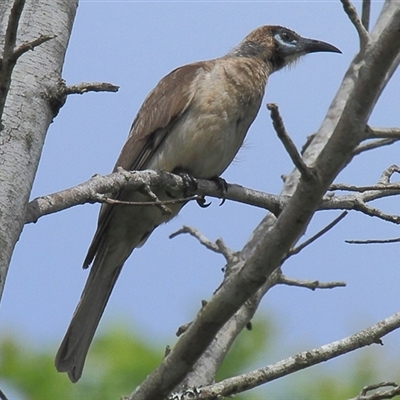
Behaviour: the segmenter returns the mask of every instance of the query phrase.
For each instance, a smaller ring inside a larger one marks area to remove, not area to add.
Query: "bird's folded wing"
[[[114,168],[115,172],[119,166],[126,170],[144,170],[152,156],[176,122],[189,107],[195,94],[195,89],[193,83],[199,71],[206,69],[213,62],[211,61],[190,64],[176,69],[164,77],[149,94],[144,101],[135,118],[131,127],[128,139],[123,148]],[[104,233],[113,214],[114,207],[103,203],[99,216],[97,229],[82,267],[87,268],[93,260],[103,239]],[[112,195],[112,198],[124,201],[127,195],[126,189]]]

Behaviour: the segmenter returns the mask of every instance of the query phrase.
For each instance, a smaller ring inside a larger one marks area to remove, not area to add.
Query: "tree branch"
[[[223,255],[227,262],[236,262],[237,258],[234,252],[226,246],[222,239],[218,239],[215,243],[212,242],[202,234],[196,229],[188,226],[183,226],[183,227],[169,236],[170,239],[174,238],[179,235],[184,234],[189,234],[194,237],[204,246],[209,250],[219,254]]]
[[[19,22],[25,2],[25,0],[15,0],[11,10],[5,35],[3,54],[0,60],[0,131],[3,129],[2,118],[6,100],[10,87],[12,70],[13,70],[15,63],[13,61],[13,52],[15,47],[18,27]]]
[[[339,197],[334,196],[326,197],[326,202],[332,206],[334,203],[344,209],[350,209],[362,212],[370,216],[374,216],[382,219],[386,221],[398,224],[400,223],[400,216],[387,214],[375,208],[369,206],[365,203],[381,198],[400,194],[400,183],[391,184],[391,179],[394,173],[400,173],[400,168],[396,165],[392,165],[383,172],[377,184],[372,186],[358,186],[342,184],[333,184],[330,186],[330,190],[347,190],[357,192],[352,195]]]
[[[16,48],[17,31],[20,18],[25,4],[25,0],[15,0],[11,10],[5,35],[3,54],[0,60],[0,132],[3,128],[1,121],[7,96],[10,89],[11,80],[11,76],[16,63],[20,56],[29,50],[33,50],[36,47],[54,38],[54,35],[41,35],[37,38],[31,41],[22,44]]]
[[[399,138],[386,139],[378,140],[363,144],[357,146],[353,152],[353,156],[359,155],[360,154],[366,151],[373,150],[374,150],[381,147],[391,145],[395,143],[400,140],[400,136]]]
[[[364,52],[370,40],[370,37],[367,28],[360,20],[358,16],[357,12],[355,8],[349,0],[341,0],[344,10],[355,27],[358,33],[360,42],[360,52]],[[363,13],[364,18],[370,15]],[[364,7],[363,10],[364,12]]]
[[[362,24],[367,31],[369,30],[370,17],[371,1],[369,0],[363,0],[362,7],[362,15],[361,20]]]
[[[279,138],[282,142],[293,163],[298,170],[305,179],[312,179],[314,176],[312,169],[307,166],[299,153],[290,137],[287,133],[284,126],[283,121],[280,115],[279,110],[276,104],[270,103],[267,104],[267,108],[271,113],[271,120],[272,118],[274,128]]]
[[[290,251],[285,258],[285,260],[290,257],[294,255],[299,253],[303,249],[311,244],[330,230],[340,222],[348,213],[346,210],[345,212],[343,212],[335,219],[324,228],[310,238],[295,248],[291,250]]]
[[[90,83],[84,82],[73,85],[67,86],[64,79],[59,79],[57,85],[49,88],[47,92],[43,94],[50,106],[53,112],[53,118],[57,116],[61,108],[65,103],[68,95],[75,94],[82,94],[90,92],[116,92],[119,90],[119,86],[114,85],[110,83],[102,82],[94,82]]]
[[[398,243],[400,242],[400,238],[395,238],[391,239],[379,239],[359,240],[345,240],[346,243],[351,244],[381,244]]]
[[[88,83],[86,82],[82,82],[77,84],[65,86],[64,91],[65,95],[76,94],[82,94],[90,92],[116,92],[119,90],[119,86],[114,85],[110,83],[102,82],[92,82]]]
[[[32,50],[36,47],[46,42],[55,38],[57,36],[53,35],[40,35],[39,37],[29,42],[25,42],[21,44],[18,48],[15,49],[12,56],[12,60],[16,62],[19,57],[23,54],[30,50]]]
[[[349,400],[376,400],[391,399],[395,397],[400,394],[400,386],[394,382],[382,382],[376,384],[365,386],[361,391],[359,395],[353,398]],[[385,387],[391,387],[394,389],[387,389],[382,391],[378,391],[374,393],[368,394],[368,392],[376,390]]]
[[[277,283],[286,285],[291,286],[306,288],[311,290],[322,289],[331,289],[339,287],[345,287],[346,283],[342,281],[332,282],[321,282],[317,280],[313,281],[309,280],[304,280],[289,278],[282,274],[281,274],[279,279]]]
[[[7,62],[12,56],[16,44],[17,32],[20,18],[25,4],[25,0],[15,0],[9,16],[8,25],[6,30],[3,54],[3,64]]]
[[[317,179],[299,179],[299,173],[295,172],[286,179],[283,195],[290,196],[284,208],[277,217],[268,215],[254,231],[246,245],[240,253],[240,260],[235,267],[235,272],[230,275],[206,305],[201,309],[196,318],[165,359],[128,398],[134,400],[153,400],[164,399],[176,385],[187,384],[186,376],[197,371],[197,359],[212,346],[220,346],[226,348],[232,340],[232,336],[224,337],[219,335],[222,329],[236,317],[238,311],[254,297],[275,273],[285,255],[293,247],[308,225],[329,186],[337,175],[351,160],[353,151],[365,138],[367,121],[382,91],[399,61],[400,41],[398,30],[400,19],[400,8],[393,2],[386,2],[371,35],[371,40],[363,54],[356,57],[350,67],[321,127],[304,153],[304,161],[313,167],[317,173]],[[291,372],[291,364],[285,365],[287,374]],[[205,375],[199,381],[206,382],[210,375]],[[269,369],[262,372],[261,377],[268,373]],[[302,359],[306,361],[308,353]]]
[[[63,190],[59,192],[36,198],[28,204],[26,212],[26,223],[36,222],[40,217],[64,210],[77,205],[81,205],[86,203],[107,202],[107,198],[101,195],[111,193],[115,193],[126,187],[131,189],[142,190],[146,185],[150,187],[157,187],[161,186],[166,188],[172,192],[181,195],[186,186],[179,175],[148,170],[144,171],[134,171],[130,172],[120,169],[119,171],[104,176],[96,175],[87,181],[71,188]],[[228,184],[229,189],[225,196],[226,199],[237,201],[248,204],[267,209],[274,213],[278,214],[286,202],[285,198],[242,187],[243,186],[232,184]],[[221,198],[221,192],[214,181],[198,180],[198,188],[195,193],[201,196],[206,195],[218,198]],[[197,197],[185,198],[185,201],[196,199]],[[149,201],[148,205],[156,205],[157,203]]]
[[[373,344],[383,344],[381,338],[400,327],[400,311],[379,322],[355,334],[315,349],[299,353],[277,363],[255,371],[232,378],[229,378],[215,384],[197,389],[201,392],[193,399],[210,400],[215,400],[222,397],[231,396],[259,386],[295,372],[323,362],[366,346]]]
[[[400,138],[400,128],[394,128],[396,127],[390,128],[375,128],[369,127],[368,130],[368,138],[372,139],[376,139],[383,138],[383,139],[390,138],[396,139]]]
[[[79,205],[98,202],[103,203],[157,206],[168,212],[167,205],[173,203],[195,200],[204,195],[221,198],[221,193],[214,181],[198,180],[198,188],[193,196],[187,197],[181,197],[186,185],[178,175],[147,170],[130,172],[122,170],[105,176],[95,175],[88,181],[68,189],[34,199],[27,205],[25,223],[36,222],[41,217]],[[390,178],[394,172],[397,172],[397,166],[392,166],[385,170],[377,185],[367,186],[358,186],[346,184],[332,184],[329,189],[356,192],[350,195],[341,196],[327,195],[317,208],[317,210],[352,210],[362,212],[370,216],[374,216],[393,223],[399,223],[399,216],[386,214],[379,210],[365,205],[371,201],[400,194],[400,183],[390,183]],[[243,187],[239,185],[229,184],[229,189],[225,196],[226,199],[266,209],[278,215],[288,202],[289,198],[283,195],[279,196],[265,193]],[[107,197],[108,193],[115,193],[126,187],[142,191],[147,187],[163,187],[176,194],[178,198],[168,201],[160,201],[156,198],[151,201],[137,203],[116,201]],[[289,252],[285,259],[298,252],[318,238],[337,223],[342,217],[340,217],[315,236]]]

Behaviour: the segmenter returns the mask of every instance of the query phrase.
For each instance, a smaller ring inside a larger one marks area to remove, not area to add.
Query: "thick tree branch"
[[[135,171],[131,172],[120,170],[119,171],[105,176],[95,175],[88,181],[71,188],[62,191],[37,198],[33,200],[28,204],[26,212],[26,223],[36,222],[40,217],[64,210],[77,205],[88,203],[103,202],[108,201],[101,195],[117,192],[123,188],[128,187],[131,189],[142,190],[147,186],[152,188],[161,186],[176,194],[181,195],[186,186],[180,176],[172,174],[147,170],[145,171]],[[285,204],[287,199],[274,195],[265,193],[233,184],[229,184],[227,193],[225,195],[226,199],[240,202],[268,209],[272,212],[278,214]],[[198,188],[195,193],[198,195],[206,195],[218,198],[221,198],[221,193],[214,181],[198,180]],[[154,201],[148,203],[154,205]]]
[[[198,180],[198,188],[193,196],[179,199],[185,189],[185,185],[180,176],[172,174],[155,172],[150,170],[129,172],[122,170],[105,176],[96,175],[88,181],[68,189],[34,199],[27,205],[25,223],[36,222],[40,217],[64,210],[71,207],[87,203],[106,202],[116,204],[120,202],[107,198],[108,193],[114,193],[126,187],[142,191],[151,187],[163,187],[176,194],[179,198],[169,201],[159,201],[150,197],[151,190],[147,189],[149,200],[145,205],[161,207],[168,214],[168,204],[193,200],[204,195],[221,198],[221,193],[214,181]],[[399,216],[387,214],[375,208],[369,207],[366,203],[379,199],[400,194],[400,183],[390,183],[390,178],[397,170],[398,166],[391,166],[382,173],[382,177],[376,185],[366,186],[358,186],[346,184],[332,184],[329,189],[333,191],[351,191],[355,193],[342,196],[327,195],[319,205],[316,210],[350,210],[362,212],[370,216],[374,216],[396,224],[400,222]],[[229,184],[225,198],[231,200],[267,209],[279,215],[280,210],[288,203],[289,198],[285,196],[279,196],[265,193],[242,187],[238,185]],[[290,250],[285,259],[298,252],[335,226],[344,216],[340,216],[315,236],[294,249]],[[128,203],[133,206],[145,204],[141,203]]]

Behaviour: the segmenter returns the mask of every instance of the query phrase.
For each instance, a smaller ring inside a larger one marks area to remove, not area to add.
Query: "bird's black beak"
[[[326,52],[343,53],[338,48],[328,43],[321,41],[312,39],[302,38],[301,37],[301,41],[298,44],[298,46],[305,54],[317,52]]]

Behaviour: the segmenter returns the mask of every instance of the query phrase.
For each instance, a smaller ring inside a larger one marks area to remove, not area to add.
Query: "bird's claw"
[[[211,202],[206,203],[205,197],[203,196],[198,196],[196,199],[197,204],[202,208],[206,208],[210,206],[211,204]]]
[[[225,179],[222,178],[218,176],[215,177],[211,179],[216,183],[218,189],[221,193],[222,200],[219,206],[221,206],[225,203],[226,199],[226,194],[228,190],[228,185]]]

